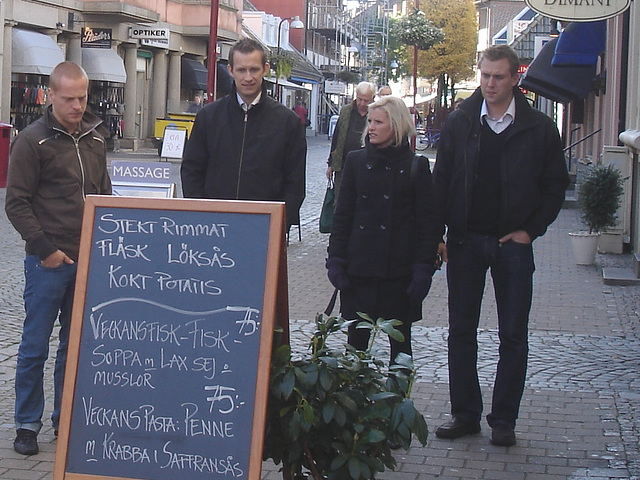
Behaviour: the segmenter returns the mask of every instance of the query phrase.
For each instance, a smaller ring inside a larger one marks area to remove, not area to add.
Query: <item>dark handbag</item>
[[[334,184],[332,178],[328,182],[327,187],[321,211],[319,223],[319,231],[322,233],[330,233],[333,218],[335,197]]]

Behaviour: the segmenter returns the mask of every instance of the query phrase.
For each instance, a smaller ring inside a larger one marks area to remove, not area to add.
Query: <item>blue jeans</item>
[[[23,327],[22,338],[18,353],[15,384],[16,401],[15,406],[15,417],[16,429],[23,428],[37,432],[41,429],[44,406],[44,396],[43,381],[44,365],[49,355],[49,341],[57,318],[60,323],[59,345],[56,356],[54,374],[54,409],[52,415],[52,421],[54,428],[58,427],[67,350],[76,272],[76,264],[64,264],[54,269],[43,267],[38,257],[33,255],[27,255],[25,262],[25,282],[24,299],[26,316]]]
[[[486,417],[490,426],[501,425],[515,427],[525,382],[528,352],[528,322],[531,303],[534,266],[532,245],[510,241],[500,245],[496,237],[470,234],[462,245],[450,242],[447,246],[448,253],[447,276],[449,292],[449,323],[448,354],[451,409],[452,415],[465,421],[475,422],[480,420],[483,408],[481,391],[477,373],[477,332],[487,270],[491,270],[497,307],[499,338],[499,358],[494,385],[491,413]]]

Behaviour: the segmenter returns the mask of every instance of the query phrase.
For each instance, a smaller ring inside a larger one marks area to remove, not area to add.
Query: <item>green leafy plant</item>
[[[274,69],[277,78],[288,78],[291,73],[293,65],[293,60],[286,52],[282,51],[277,54],[273,56],[269,59],[270,66]]]
[[[358,83],[361,77],[360,77],[359,73],[353,72],[349,70],[342,70],[336,74],[336,78],[341,81],[345,83],[352,84]]]
[[[578,184],[578,202],[581,212],[581,219],[589,229],[589,233],[598,233],[609,227],[615,226],[617,219],[616,213],[620,205],[620,198],[623,192],[623,178],[619,170],[611,165],[598,165],[590,168]]]
[[[422,11],[418,10],[399,18],[393,22],[393,33],[400,43],[409,46],[415,46],[420,50],[429,50],[434,44],[442,42],[445,37],[444,32],[430,21]]]
[[[272,459],[277,465],[282,464],[283,479],[348,480],[374,479],[376,474],[396,467],[396,462],[392,454],[392,447],[400,446],[408,450],[413,434],[422,445],[426,444],[428,432],[424,417],[416,409],[409,395],[416,375],[411,358],[400,354],[394,364],[385,369],[384,362],[374,357],[372,350],[376,337],[387,334],[401,340],[403,335],[395,328],[400,322],[396,320],[374,320],[363,314],[357,328],[371,329],[370,343],[366,351],[358,351],[340,341],[333,349],[327,342],[336,333],[343,332],[350,323],[340,318],[318,314],[315,321],[316,329],[310,343],[310,351],[294,358],[289,345],[282,345],[273,353],[263,459]]]

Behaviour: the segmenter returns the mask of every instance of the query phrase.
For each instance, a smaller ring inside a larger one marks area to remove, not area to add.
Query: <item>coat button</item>
[[[389,200],[390,199],[390,195],[386,194],[384,194],[383,197],[385,200]]]
[[[362,197],[363,199],[367,199],[369,198],[368,194],[364,193],[363,195],[362,193]]]
[[[361,224],[358,228],[361,230],[364,230],[365,228],[365,226]]]
[[[386,230],[386,226],[384,225],[380,225],[380,229],[382,230]]]

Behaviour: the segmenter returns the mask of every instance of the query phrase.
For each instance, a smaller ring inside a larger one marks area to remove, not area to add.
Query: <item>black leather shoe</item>
[[[16,438],[14,442],[14,450],[18,453],[25,455],[34,455],[39,453],[39,449],[37,441],[37,432],[30,430],[21,428],[17,430],[17,434]]]
[[[399,443],[395,442],[391,440],[387,440],[387,444],[391,450],[398,450],[402,448],[402,445]]]
[[[506,446],[504,447],[512,446],[516,444],[516,438],[514,430],[512,427],[500,425],[492,428],[492,434],[490,440],[491,444],[497,446]]]
[[[481,429],[479,422],[469,422],[461,420],[455,417],[453,417],[452,421],[446,423],[438,427],[435,433],[438,438],[451,439],[455,439],[470,434],[480,433]]]

